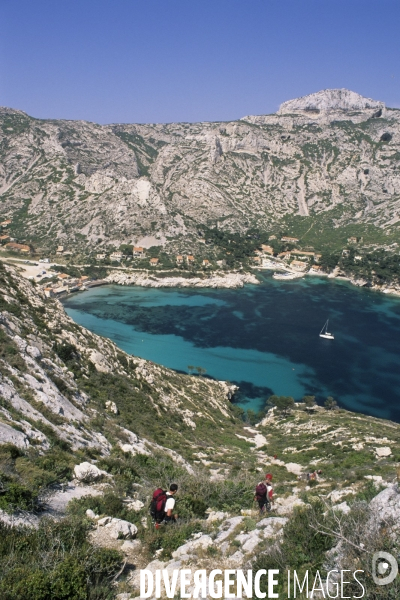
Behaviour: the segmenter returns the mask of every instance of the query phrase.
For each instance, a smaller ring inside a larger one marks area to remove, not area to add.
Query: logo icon
[[[372,576],[375,583],[382,586],[392,583],[398,574],[398,565],[397,561],[393,555],[383,551],[379,551],[373,555],[372,564]]]

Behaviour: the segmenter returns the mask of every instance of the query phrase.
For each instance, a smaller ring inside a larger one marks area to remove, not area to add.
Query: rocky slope
[[[32,241],[51,250],[61,243],[71,250],[102,245],[139,242],[149,245],[196,238],[202,225],[243,231],[253,227],[269,230],[286,216],[310,216],[310,226],[320,222],[336,227],[350,223],[369,224],[391,231],[399,221],[400,191],[400,112],[346,90],[327,90],[284,103],[276,115],[243,117],[240,121],[218,123],[130,124],[101,125],[78,121],[37,120],[19,111],[4,108],[0,110],[0,190],[3,218],[12,218],[10,233],[20,240]]]
[[[4,524],[30,523],[46,533],[41,539],[59,540],[60,531],[42,515],[64,520],[67,510],[80,524],[94,548],[113,550],[114,571],[121,600],[137,596],[138,569],[154,569],[275,568],[350,568],[365,564],[368,573],[372,551],[381,548],[388,530],[396,536],[391,519],[398,517],[399,497],[396,473],[400,463],[400,425],[343,411],[299,405],[287,416],[274,409],[255,427],[243,421],[229,401],[230,384],[177,373],[122,352],[111,342],[93,334],[69,320],[58,300],[46,298],[41,290],[6,266],[0,268],[0,507],[0,526],[3,540],[0,550],[0,590],[3,595],[17,584],[26,586],[26,598],[63,598],[39,593],[35,582],[40,573],[47,573],[45,584],[51,587],[60,575],[60,556],[50,549],[38,554],[34,567],[30,556],[23,572],[20,561],[27,559],[6,548],[15,548],[14,535],[29,536],[27,530],[9,531]],[[148,518],[148,503],[154,488],[179,481],[178,509],[181,519],[177,526],[155,530]],[[273,513],[260,517],[254,509],[253,488],[267,470],[273,474],[276,497]],[[315,480],[307,480],[307,472],[323,470]],[[368,537],[368,555],[364,555],[361,542]],[[66,518],[64,531],[77,526]],[[67,566],[75,556],[63,553]],[[65,571],[63,581],[70,581],[70,571]],[[368,505],[382,487],[385,491]],[[88,547],[92,559],[96,552]]]

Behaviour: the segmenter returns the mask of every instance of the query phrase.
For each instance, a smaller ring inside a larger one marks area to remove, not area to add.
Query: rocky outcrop
[[[371,110],[375,112],[381,111],[381,115],[385,108],[384,102],[377,101],[364,97],[357,93],[346,89],[327,89],[292,100],[287,101],[279,106],[278,114],[290,114],[298,111],[302,111],[314,113],[336,111],[360,111]]]

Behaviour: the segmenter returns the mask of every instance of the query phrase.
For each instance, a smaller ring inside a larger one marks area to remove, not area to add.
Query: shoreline
[[[125,273],[113,273],[107,276],[104,281],[110,284],[125,285],[135,285],[143,287],[164,288],[211,288],[216,289],[220,288],[231,289],[243,288],[245,284],[259,285],[261,283],[253,273],[238,273],[234,272],[211,275],[206,278],[196,277],[184,278],[186,277],[176,276],[161,278],[156,277],[143,272],[129,274]]]

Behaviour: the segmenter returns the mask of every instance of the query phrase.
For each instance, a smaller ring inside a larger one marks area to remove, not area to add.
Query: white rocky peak
[[[383,102],[364,97],[357,93],[346,89],[327,89],[285,102],[279,106],[278,114],[286,114],[301,111],[313,111],[324,112],[341,110],[348,111],[360,111],[368,109],[378,110],[382,110],[386,107]]]

